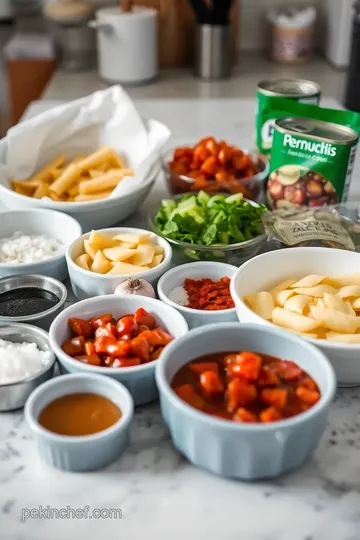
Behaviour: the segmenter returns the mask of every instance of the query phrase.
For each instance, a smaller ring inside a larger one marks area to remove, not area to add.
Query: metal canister
[[[256,138],[257,146],[262,154],[267,154],[271,151],[274,126],[275,120],[279,117],[279,113],[276,107],[277,98],[284,98],[289,99],[306,104],[319,105],[321,96],[321,87],[316,83],[311,81],[300,79],[282,79],[273,81],[267,80],[259,83],[257,89],[257,108],[256,131]]]
[[[356,154],[359,136],[356,131],[346,126],[309,118],[287,118],[276,120],[275,126],[272,155],[270,165],[270,176],[267,189],[268,203],[273,208],[281,208],[295,206],[319,207],[325,205],[347,201]]]

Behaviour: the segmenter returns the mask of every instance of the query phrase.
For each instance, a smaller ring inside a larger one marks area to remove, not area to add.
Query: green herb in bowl
[[[261,218],[267,209],[264,205],[260,205],[244,198],[242,194],[227,196],[220,194],[211,196],[201,190],[198,194],[188,194],[172,199],[163,200],[152,221],[153,228],[181,251],[188,258],[196,260],[221,260],[229,262],[239,262],[252,256],[258,252],[261,244],[265,239]]]

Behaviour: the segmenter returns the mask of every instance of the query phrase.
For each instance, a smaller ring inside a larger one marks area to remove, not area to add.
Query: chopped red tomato
[[[307,377],[299,382],[299,385],[310,390],[316,391],[317,390],[317,386],[315,382],[309,377]]]
[[[189,369],[190,369],[196,373],[199,374],[203,373],[205,371],[213,371],[217,373],[218,373],[219,369],[218,368],[218,364],[215,362],[194,362],[189,364]]]
[[[116,357],[126,356],[130,351],[130,344],[125,341],[117,341],[115,338],[111,337],[102,336],[102,337],[95,339],[95,349],[97,354],[102,353],[107,354],[111,356]]]
[[[218,375],[215,371],[205,371],[200,374],[200,384],[201,388],[205,394],[210,395],[222,394],[224,390],[224,386]]]
[[[168,332],[163,329],[159,328],[156,328],[156,329],[148,331],[142,332],[140,335],[147,340],[150,345],[157,346],[164,346],[171,342],[173,338]]]
[[[285,407],[287,400],[288,395],[288,391],[284,389],[278,388],[265,388],[261,390],[260,396],[262,400],[267,404],[272,405],[281,409]]]
[[[302,372],[301,368],[291,361],[284,360],[277,363],[276,368],[275,368],[277,373],[280,377],[281,378],[287,381],[290,381],[298,379],[302,373]]]
[[[94,331],[98,328],[98,327],[106,325],[108,322],[112,322],[113,316],[112,318],[112,314],[108,313],[109,314],[105,314],[95,317],[94,317],[89,321]]]
[[[192,406],[198,409],[202,409],[205,405],[205,401],[195,390],[191,384],[185,384],[174,389],[177,395],[187,403]]]
[[[70,356],[76,356],[83,355],[85,351],[85,340],[83,336],[78,336],[64,342],[62,346],[62,350],[67,354]]]
[[[241,408],[237,409],[232,418],[234,421],[248,423],[255,423],[257,422],[257,418],[255,414],[244,408]]]
[[[227,408],[229,412],[233,412],[240,407],[246,406],[255,400],[257,396],[257,391],[255,385],[251,384],[246,381],[239,378],[233,378],[229,383],[227,389]]]
[[[90,341],[86,341],[88,342],[85,342],[85,354],[89,356],[94,355],[96,354],[95,347],[94,343]]]
[[[95,354],[91,355],[87,355],[77,356],[74,358],[84,363],[95,366],[100,366],[101,364],[101,360],[99,356]]]
[[[141,359],[139,358],[132,358],[125,357],[121,358],[115,358],[112,363],[109,367],[117,368],[124,367],[129,367],[136,366],[141,364]]]
[[[114,325],[110,322],[102,326],[100,326],[96,329],[95,334],[95,339],[96,339],[103,336],[116,338],[116,329]]]
[[[74,333],[75,334],[79,336],[83,336],[86,338],[91,337],[92,333],[92,329],[90,324],[88,320],[72,317],[74,318],[69,318],[68,322],[69,326]]]
[[[310,390],[302,386],[299,386],[296,390],[296,394],[299,398],[299,399],[307,404],[312,405],[313,405],[319,401],[320,397],[320,393],[317,391]]]
[[[132,339],[130,344],[131,346],[131,351],[134,356],[139,357],[147,363],[150,359],[150,347],[149,343],[145,337],[142,337],[144,333]]]
[[[279,379],[277,375],[267,366],[266,366],[260,370],[260,372],[259,376],[257,380],[257,385],[260,387],[264,387],[275,386],[279,383]]]
[[[135,313],[134,318],[135,322],[139,325],[143,325],[147,326],[150,330],[154,329],[156,324],[156,319],[149,313],[144,309],[142,308],[138,308]]]
[[[134,317],[130,315],[131,316],[125,316],[119,319],[116,324],[116,328],[117,336],[120,337],[129,336],[129,338],[133,336],[137,333],[138,329],[138,326],[134,319]]]
[[[159,347],[153,351],[150,356],[151,361],[156,360],[160,357],[161,354],[164,349],[164,347]]]
[[[280,412],[274,407],[269,407],[261,412],[260,415],[260,421],[266,423],[278,421],[282,419],[283,418]]]
[[[236,363],[238,374],[249,380],[256,380],[259,375],[262,363],[262,360],[260,355],[250,352],[243,352],[236,355]]]

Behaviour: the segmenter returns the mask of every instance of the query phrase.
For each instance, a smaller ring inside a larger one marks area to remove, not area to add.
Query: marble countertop
[[[20,412],[0,414],[0,540],[77,540],[96,538],[103,540],[233,540],[360,540],[360,482],[359,467],[360,445],[360,391],[356,389],[339,390],[332,406],[328,428],[315,454],[301,469],[269,482],[244,483],[221,479],[193,467],[174,449],[156,404],[139,408],[136,412],[132,430],[132,443],[122,458],[105,470],[82,474],[65,473],[48,467],[40,460],[32,437]],[[221,100],[196,100],[139,101],[138,106],[144,116],[157,118],[168,124],[174,133],[172,144],[187,142],[209,133],[232,140],[241,146],[249,144],[253,130],[254,100]],[[81,519],[73,518],[73,511],[89,507],[89,516],[94,509],[121,509],[123,518]],[[22,520],[23,512],[51,509],[64,509],[68,519],[32,518]],[[164,194],[164,187],[160,181],[139,213],[129,221],[134,224],[142,224],[147,209]],[[55,104],[55,102],[38,102],[31,107],[29,114],[33,115]],[[352,199],[360,196],[357,168],[352,191]],[[327,101],[324,105],[335,106],[335,102]]]

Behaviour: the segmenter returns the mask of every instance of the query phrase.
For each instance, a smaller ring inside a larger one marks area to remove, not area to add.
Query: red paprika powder
[[[188,302],[186,306],[193,309],[213,311],[214,310],[222,310],[234,308],[235,306],[230,294],[230,279],[227,277],[223,277],[218,281],[214,281],[208,278],[200,279],[197,280],[186,278],[183,285],[188,297]]]

